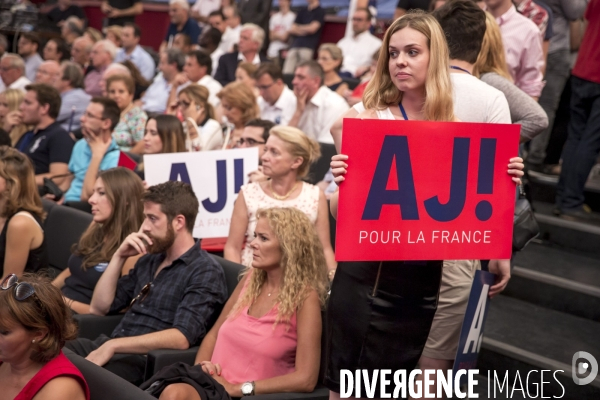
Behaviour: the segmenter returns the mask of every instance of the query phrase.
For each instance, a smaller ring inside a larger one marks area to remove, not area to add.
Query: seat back
[[[223,269],[225,274],[225,278],[228,292],[228,298],[230,297],[237,286],[239,282],[239,278],[240,274],[245,268],[243,265],[227,260],[219,256],[214,255],[210,255],[220,264]]]
[[[331,159],[337,152],[334,144],[324,143],[319,143],[320,147],[321,155],[317,161],[310,166],[309,173],[306,179],[310,184],[315,184],[323,180],[324,177],[330,168]]]
[[[48,250],[48,261],[50,269],[59,273],[67,267],[68,260],[71,254],[71,249],[72,245],[78,242],[82,234],[92,222],[92,215],[69,207],[56,205],[50,209],[44,224],[45,237]]]
[[[57,204],[53,201],[43,198],[42,199],[42,204],[44,212],[48,215],[52,208],[54,208],[56,205]]]

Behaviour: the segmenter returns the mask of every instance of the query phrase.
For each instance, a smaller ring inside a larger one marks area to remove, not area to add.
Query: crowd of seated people
[[[281,0],[269,24],[234,2],[217,0],[169,1],[169,25],[159,49],[143,47],[145,33],[133,18],[144,11],[140,1],[103,0],[101,9],[108,23],[102,31],[89,26],[83,12],[68,0],[60,0],[48,17],[62,34],[44,42],[34,31],[20,35],[16,54],[5,51],[0,60],[0,124],[12,146],[0,146],[0,255],[2,286],[0,296],[3,329],[18,332],[21,345],[34,355],[29,364],[33,383],[11,388],[16,394],[63,390],[65,398],[82,399],[89,396],[81,375],[66,360],[60,349],[65,347],[138,386],[145,380],[146,354],[155,349],[187,349],[200,344],[194,367],[175,364],[172,368],[186,380],[156,389],[154,395],[163,399],[204,399],[202,385],[208,384],[230,396],[291,391],[313,391],[319,370],[321,315],[329,280],[333,280],[337,266],[331,241],[327,200],[347,171],[346,157],[338,155],[324,183],[308,184],[308,173],[325,148],[341,146],[342,117],[402,119],[397,107],[375,111],[374,88],[389,71],[390,52],[372,32],[372,10],[360,7],[353,11],[347,36],[334,44],[322,36],[325,12],[318,0],[310,0],[294,14],[288,0]],[[431,13],[445,36],[449,69],[446,101],[452,96],[452,121],[521,124],[521,141],[526,143],[548,127],[547,106],[540,107],[536,99],[544,94],[541,26],[536,26],[507,0],[489,1],[452,0],[432,2]],[[231,217],[230,231],[222,249],[225,259],[247,267],[229,298],[223,270],[192,235],[200,202],[190,186],[177,181],[147,187],[144,164],[155,154],[213,151],[257,147],[260,166],[240,189]],[[41,196],[61,207],[77,205],[92,212],[93,220],[73,248],[67,265],[52,281],[38,276],[48,265]],[[110,335],[76,339],[69,310],[75,314],[122,315],[122,320]],[[438,345],[431,344],[445,327],[441,313],[432,318],[431,333],[419,362],[432,368],[444,368],[455,353],[453,337]],[[25,351],[0,352],[0,382],[11,382],[11,366],[24,360]],[[467,271],[455,288],[462,294],[480,260],[448,260],[443,262]],[[578,87],[596,87],[597,74],[581,66],[594,58],[581,56]],[[465,302],[449,299],[448,270],[441,271],[440,309]],[[524,25],[533,50],[529,52],[511,33],[510,24]],[[565,197],[561,213],[585,216],[580,204]],[[581,18],[585,7],[575,0],[565,20]],[[571,137],[571,172],[578,143],[586,140]],[[46,372],[56,365],[65,366],[65,374],[57,377]],[[407,114],[410,119],[427,119],[417,106]],[[126,155],[135,161],[130,169],[118,167]],[[272,343],[266,350],[252,344],[267,337]],[[167,371],[163,371],[143,385],[148,388]],[[257,367],[251,372],[242,369],[251,359]],[[519,159],[511,159],[511,169],[521,169]],[[48,316],[60,326],[43,326]],[[481,3],[489,3],[484,22]]]

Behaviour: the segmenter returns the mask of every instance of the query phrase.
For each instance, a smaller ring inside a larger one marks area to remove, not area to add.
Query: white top
[[[212,71],[211,75],[213,76],[215,75],[218,68],[219,62],[220,57],[226,53],[219,47],[217,47],[214,52],[210,54],[210,56],[212,60]]]
[[[325,86],[321,86],[319,89],[306,105],[305,109],[300,119],[298,126],[306,135],[322,143],[328,143],[333,144],[333,138],[330,133],[331,126],[349,109],[348,104],[345,99]]]
[[[197,0],[191,8],[192,11],[197,11],[200,15],[204,17],[208,17],[211,12],[218,10],[221,6],[221,0]]]
[[[250,266],[252,262],[252,251],[250,244],[254,237],[254,232],[257,222],[256,214],[259,209],[292,207],[304,212],[312,223],[315,224],[317,219],[320,188],[302,181],[302,189],[299,195],[295,198],[283,200],[278,200],[267,195],[263,190],[259,183],[250,183],[241,187],[248,213],[248,224],[246,234],[246,242],[243,250],[241,259],[243,265]]]
[[[33,82],[31,82],[31,81],[24,76],[22,76],[19,78],[14,82],[10,85],[7,87],[10,89],[19,89],[25,92],[25,87]]]
[[[239,39],[241,31],[241,25],[237,26],[239,27],[234,28],[226,27],[226,28],[222,35],[221,42],[218,47],[225,53],[233,51],[234,45],[239,43]]]
[[[259,52],[255,53],[254,57],[252,60],[252,61],[247,60],[244,55],[240,52],[238,52],[238,56],[237,59],[241,62],[250,62],[254,65],[258,66],[261,62],[260,57],[258,53]]]
[[[261,97],[256,100],[260,109],[261,119],[268,120],[278,125],[288,125],[296,110],[297,100],[295,94],[286,85],[284,88],[278,100],[272,106]]]
[[[374,36],[368,30],[356,36],[347,36],[341,39],[337,44],[342,51],[343,57],[342,71],[348,72],[354,75],[359,67],[369,66],[374,53],[380,49],[382,42],[382,40]]]
[[[280,11],[272,15],[269,22],[269,29],[277,34],[281,34],[289,31],[295,20],[296,14],[290,11],[284,15]],[[269,46],[267,52],[268,57],[273,58],[277,58],[279,55],[279,51],[288,47],[287,43],[277,40],[275,41],[271,41]]]
[[[511,118],[507,100],[502,92],[488,85],[472,75],[454,72],[450,73],[453,89],[454,112],[456,117],[463,122],[500,123],[511,124]]]
[[[216,96],[222,89],[222,85],[211,76],[207,74],[198,81],[197,80],[197,84],[201,85],[207,88],[209,92],[209,96],[208,100],[211,105],[216,108],[220,103],[220,99]]]
[[[200,151],[221,150],[224,140],[223,135],[223,131],[220,124],[215,119],[208,119],[203,126],[198,126],[198,137],[192,140],[186,139],[186,149],[193,152],[196,151]]]

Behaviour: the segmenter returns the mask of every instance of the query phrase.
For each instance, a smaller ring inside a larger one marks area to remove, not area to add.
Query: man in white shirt
[[[322,68],[315,60],[307,60],[299,63],[295,70],[293,82],[294,92],[297,99],[297,105],[295,113],[289,123],[290,126],[294,126],[300,129],[308,136],[322,143],[329,143],[333,144],[333,138],[330,133],[330,129],[337,119],[345,113],[349,107],[344,98],[329,89],[323,85],[324,79],[324,73]]]
[[[161,73],[156,76],[154,80],[141,99],[142,105],[142,109],[147,112],[164,113],[167,109],[167,104],[170,92],[176,76],[181,72],[185,63],[185,57],[183,53],[177,49],[168,49],[160,53],[160,61],[158,67]]]
[[[40,44],[40,40],[36,34],[31,32],[27,32],[20,35],[18,42],[18,52],[25,62],[25,76],[31,81],[35,80],[35,77],[37,70],[43,61],[44,61],[38,52]]]
[[[198,21],[200,26],[205,27],[209,22],[209,16],[211,12],[219,10],[221,6],[221,0],[197,0],[191,8],[191,17],[197,21]]]
[[[290,0],[279,0],[279,11],[271,16],[269,23],[269,31],[271,40],[267,52],[268,58],[278,58],[281,50],[289,48],[287,43],[289,36],[289,31],[295,21],[296,15],[294,12],[290,11]]]
[[[348,72],[358,78],[368,70],[374,53],[380,50],[382,41],[370,33],[372,13],[366,8],[355,9],[352,20],[353,35],[342,38],[337,45],[342,51],[344,57],[341,69],[344,72]]]
[[[5,54],[0,61],[0,75],[5,88],[16,89],[21,89],[25,94],[25,87],[32,82],[24,76],[25,70],[25,64],[23,59],[18,54],[6,53]]]
[[[296,110],[297,104],[297,100],[295,95],[286,85],[283,81],[283,76],[280,68],[272,62],[265,62],[260,65],[254,75],[256,82],[256,86],[259,90],[260,96],[257,100],[261,114],[261,119],[270,121],[278,125],[288,125]]]
[[[138,25],[132,23],[128,23],[123,27],[121,37],[122,47],[117,51],[114,62],[122,62],[126,60],[130,60],[135,65],[146,80],[150,81],[154,78],[156,68],[154,60],[152,58],[139,44],[141,36],[141,31]]]
[[[235,45],[239,43],[241,30],[242,28],[241,19],[235,6],[231,5],[223,8],[223,14],[226,28],[222,35],[220,48],[225,52],[229,52],[233,51]]]

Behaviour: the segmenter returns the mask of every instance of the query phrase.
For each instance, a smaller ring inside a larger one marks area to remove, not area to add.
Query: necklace
[[[275,193],[272,187],[272,180],[269,180],[269,186],[273,197],[278,200],[284,200],[288,198],[296,188],[299,182],[297,181],[292,188],[288,193],[282,196],[279,195]]]

